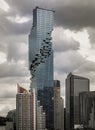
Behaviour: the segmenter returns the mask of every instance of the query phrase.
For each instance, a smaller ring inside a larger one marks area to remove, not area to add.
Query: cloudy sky
[[[54,75],[55,79],[57,79],[61,80],[61,87],[62,85],[61,93],[63,97],[64,95],[65,81],[66,77],[69,72],[73,72],[75,74],[81,75],[86,77],[90,79],[91,83],[91,90],[95,90],[95,55],[95,1],[93,0],[39,0],[0,0],[0,115],[6,115],[6,113],[10,110],[15,108],[15,97],[17,88],[16,85],[18,83],[23,86],[27,88],[29,88],[30,78],[30,74],[28,70],[28,35],[32,26],[32,12],[36,5],[37,6],[38,6],[46,8],[53,9],[56,11],[55,16],[55,25],[54,30],[52,35],[53,37],[54,59]]]

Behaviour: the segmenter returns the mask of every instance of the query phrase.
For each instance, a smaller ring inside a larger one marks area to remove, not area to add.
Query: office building
[[[29,37],[29,68],[31,75],[31,82],[30,87],[36,89],[36,94],[37,99],[36,101],[40,100],[41,106],[43,106],[43,109],[46,115],[46,128],[50,130],[54,128],[54,103],[52,99],[54,94],[53,93],[53,86],[54,88],[53,81],[53,56],[52,41],[51,43],[52,38],[51,35],[53,30],[54,20],[54,11],[37,7],[33,10],[33,24]],[[39,93],[43,93],[47,88],[48,93],[47,97],[46,96],[44,100],[44,97],[46,95],[42,95]],[[45,102],[47,102],[47,105],[46,104]],[[48,97],[50,97],[50,98],[46,98]],[[49,115],[51,114],[52,116]],[[52,92],[52,96],[51,94]],[[47,107],[45,106],[49,106]]]
[[[32,82],[31,87],[36,87],[38,89],[43,89],[45,87],[53,87],[53,55],[52,44],[51,39],[52,41],[51,35],[53,30],[54,16],[54,11],[50,10],[43,9],[38,7],[35,7],[37,8],[33,10],[33,24],[29,37],[29,67],[31,74],[32,78]]]
[[[72,130],[78,128],[80,124],[79,117],[79,93],[82,92],[87,91],[88,93],[89,89],[89,79],[75,75],[74,76],[71,72],[67,77],[66,82],[66,126],[67,128],[65,129],[70,130]]]
[[[43,109],[46,115],[46,126],[47,130],[53,130],[54,128],[54,88],[52,87],[44,87],[42,90],[38,90],[38,98],[40,102],[40,105],[43,106]]]
[[[21,87],[18,85],[18,92],[16,96],[16,129],[19,130],[36,130],[36,116],[35,112],[36,108],[35,101],[35,90],[33,89],[29,90],[31,91],[29,92],[25,89]]]
[[[90,128],[95,129],[95,124],[94,126],[95,122],[95,91],[90,91],[92,92],[84,92],[80,93],[79,98],[79,104],[80,102],[79,107],[80,105],[79,109],[80,107],[80,123],[83,128]]]
[[[54,126],[55,130],[61,130],[61,104],[60,91],[60,81],[56,80],[54,82]]]
[[[60,89],[60,81],[56,80],[54,82],[54,126],[55,130],[64,130],[64,104],[62,96],[61,98]]]

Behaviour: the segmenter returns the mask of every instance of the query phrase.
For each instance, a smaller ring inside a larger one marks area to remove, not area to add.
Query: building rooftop
[[[55,11],[51,9],[47,9],[43,8],[37,6],[35,9],[39,9],[44,10],[55,12]]]
[[[81,79],[90,80],[88,78],[80,76],[79,74],[79,76],[71,73],[72,72],[70,72],[67,77],[67,78],[71,78],[72,77],[76,79]]]

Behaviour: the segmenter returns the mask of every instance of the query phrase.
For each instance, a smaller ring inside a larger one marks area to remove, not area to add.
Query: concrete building
[[[43,109],[43,106],[40,105],[40,101],[37,101],[37,116],[38,114],[37,119],[37,130],[45,130],[46,128],[46,115]]]
[[[64,100],[61,96],[60,100],[61,104],[61,130],[64,130],[64,125],[65,127],[64,120]]]
[[[16,121],[17,119],[16,126],[17,130],[36,130],[36,117],[35,113],[36,107],[35,109],[36,105],[34,105],[35,103],[35,90],[31,89],[29,93],[26,89],[25,89],[21,87],[18,85],[18,92],[16,96]]]
[[[80,76],[74,75],[71,73],[67,76],[66,83],[66,128],[67,126],[66,130],[72,130],[78,128],[80,126],[79,113],[79,93],[82,92],[87,91],[88,93],[89,89],[89,79],[85,78]]]
[[[61,105],[60,92],[60,81],[56,80],[54,82],[54,126],[55,130],[61,130]]]
[[[46,125],[47,129],[51,130],[54,129],[54,104],[53,100],[51,100],[52,97],[50,97],[50,100],[46,97],[45,101],[44,98],[44,96],[39,93],[42,91],[43,91],[47,90],[43,88],[48,88],[48,97],[53,89],[54,85],[53,84],[54,75],[53,77],[53,56],[52,41],[51,43],[52,38],[51,37],[53,29],[54,21],[54,11],[37,7],[33,10],[33,24],[29,37],[29,68],[31,75],[31,83],[30,87],[33,88],[35,88],[37,92],[36,91],[37,97],[37,102],[39,99],[42,107],[43,105],[43,108],[46,114]],[[46,107],[46,102],[47,102],[47,106],[49,107]],[[50,113],[52,115],[52,119],[50,115]],[[53,93],[52,95],[54,95]],[[49,100],[49,103],[48,101]],[[53,106],[50,106],[51,105]]]
[[[95,97],[94,95],[93,104],[92,102],[92,107],[89,120],[89,124],[88,125],[90,129],[95,129]]]
[[[60,90],[60,81],[56,80],[54,82],[54,126],[55,130],[64,130],[64,103],[62,97],[61,99]]]

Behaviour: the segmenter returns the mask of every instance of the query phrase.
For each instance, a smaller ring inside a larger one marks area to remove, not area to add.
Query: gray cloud
[[[16,96],[16,92],[17,90],[16,86],[10,85],[12,86],[8,86],[7,84],[7,88],[3,87],[0,86],[0,98],[15,98]],[[4,84],[1,85],[4,86]]]
[[[72,38],[67,37],[64,31],[64,29],[60,28],[55,28],[55,29],[53,33],[53,40],[54,52],[60,52],[58,53],[71,50],[78,50],[80,46],[79,42],[76,41]]]
[[[23,16],[24,15],[28,16],[32,15],[32,11],[35,6],[39,6],[47,8],[53,8],[56,12],[56,22],[58,26],[63,26],[67,28],[78,29],[86,27],[91,27],[89,26],[94,27],[95,25],[95,19],[94,15],[95,9],[95,1],[92,0],[88,1],[90,0],[85,0],[81,2],[80,0],[69,0],[65,1],[61,0],[57,1],[58,0],[51,0],[47,1],[41,0],[40,1],[36,0],[28,0],[27,2],[24,0],[19,1],[19,0],[14,1],[10,0],[6,0],[9,4],[11,7],[12,12],[16,12],[14,13],[19,14]]]
[[[55,56],[55,70],[57,70],[59,74],[63,74],[66,73],[66,74],[70,72],[72,72],[77,69],[85,62],[85,58],[84,58],[76,51],[66,51],[68,52],[59,53],[61,54],[56,53]]]
[[[15,43],[10,43],[8,47],[8,51],[7,58],[8,61],[12,61],[13,59],[13,61],[24,60],[25,62],[25,58],[28,62],[28,55],[27,57],[28,53],[27,55],[28,49],[27,44],[25,43],[20,43],[16,42],[18,43],[13,42]]]
[[[25,66],[23,65],[25,64],[18,62],[19,63],[12,62],[14,63],[9,63],[5,62],[1,64],[0,65],[0,78],[7,77],[22,77],[29,76],[28,68]]]
[[[14,22],[14,23],[8,20],[6,17],[2,16],[0,22],[0,29],[1,27],[0,35],[17,35],[24,34],[28,34],[32,24],[32,20],[28,22],[24,23],[21,24],[17,23]]]
[[[92,28],[91,27],[87,28],[87,29],[89,36],[90,42],[93,48],[94,47],[95,49],[95,28]]]
[[[5,116],[8,114],[6,113],[13,109],[15,109],[15,108],[16,104],[15,106],[16,100],[15,98],[9,98],[11,99],[7,98],[9,99],[5,98],[0,98],[0,115]]]
[[[59,10],[55,12],[58,13],[57,17],[58,21],[57,22],[60,27],[61,25],[65,27],[74,29],[78,29],[86,27],[91,27],[89,26],[94,27],[95,25],[95,19],[94,15],[95,9],[95,1],[91,0],[92,1],[86,0],[85,0],[81,2],[80,0],[74,1],[76,0],[71,0],[69,3],[64,6],[60,8],[57,9]]]

